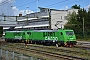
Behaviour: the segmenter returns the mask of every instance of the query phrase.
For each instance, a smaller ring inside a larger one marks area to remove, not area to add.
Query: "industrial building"
[[[39,7],[40,11],[41,12],[37,12],[25,15],[26,16],[22,16],[22,14],[20,14],[19,18],[17,20],[16,25],[12,26],[15,28],[13,29],[19,30],[32,29],[39,29],[37,30],[42,29],[53,29],[64,28],[64,26],[67,22],[67,15],[73,13],[71,12],[75,12],[78,13],[78,9],[74,9],[62,10],[52,9]],[[6,27],[3,28],[4,30],[5,31],[11,27],[9,25],[6,29]]]
[[[41,7],[38,8],[40,9],[40,12],[32,13],[31,14],[27,14],[25,18],[20,19],[17,21],[17,24],[18,26],[15,27],[15,29],[22,29],[23,28],[23,29],[57,29],[57,27],[59,28],[64,28],[64,26],[67,23],[67,15],[73,12],[76,12],[76,13],[78,12],[78,9],[69,9],[69,10],[56,10],[57,9],[41,8]],[[57,27],[56,27],[57,24]],[[26,17],[28,17],[26,18]]]

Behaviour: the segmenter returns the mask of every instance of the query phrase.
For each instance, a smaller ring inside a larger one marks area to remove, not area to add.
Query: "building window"
[[[62,21],[62,17],[61,15],[61,19]]]
[[[67,16],[64,16],[64,19],[67,20]]]

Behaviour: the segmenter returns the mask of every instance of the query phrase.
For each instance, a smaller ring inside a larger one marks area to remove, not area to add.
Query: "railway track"
[[[85,60],[83,58],[75,57],[62,54],[61,54],[50,52],[40,50],[32,49],[26,49],[26,51],[29,51],[39,53],[51,56],[57,57],[65,59],[76,59]]]
[[[14,48],[16,48],[16,49],[24,50],[24,51],[35,52],[40,54],[45,54],[45,55],[53,56],[54,57],[62,58],[62,59],[77,59],[77,60],[86,60],[87,58],[82,58],[82,57],[76,56],[75,55],[73,56],[73,54],[77,54],[78,55],[78,54],[80,55],[83,56],[83,54],[90,55],[90,52],[89,53],[88,52],[76,51],[76,50],[67,50],[67,48],[66,49],[56,48],[56,47],[51,48],[50,46],[42,46],[41,45],[39,46],[37,45],[36,47],[35,45],[29,45],[27,48],[22,44],[9,45],[8,47],[10,48],[13,48],[13,46],[15,46]],[[50,50],[52,50],[57,52],[52,52]],[[59,54],[58,52],[60,52]],[[17,46],[17,47],[16,47]]]
[[[30,48],[26,48],[22,47],[24,48],[18,47],[14,47],[20,50],[21,52],[22,50],[27,51],[37,53],[46,55],[55,57],[65,59],[71,60],[72,59],[81,60],[85,60],[85,58],[75,57],[76,56],[71,56],[64,54],[62,54],[51,52],[44,51],[35,49]],[[13,48],[13,46],[9,46],[9,48]]]
[[[69,59],[69,60],[73,59],[80,60],[90,60],[90,58],[86,58],[78,56],[74,56],[77,55],[86,56],[84,55],[89,56],[90,54],[90,48],[78,46],[75,46],[71,48],[67,47],[69,48],[63,47],[58,47],[58,48],[54,46],[47,46],[39,45],[31,44],[27,45],[27,47],[25,47],[25,45],[22,43],[13,43],[15,44],[9,43],[5,43],[7,44],[1,47],[3,47],[15,48],[20,50],[21,52],[21,50],[25,51],[39,53],[37,54],[42,54],[55,57],[65,59]],[[55,51],[53,52],[49,51],[51,50]],[[13,47],[13,46],[14,46],[15,47]],[[87,51],[87,49],[88,49],[88,50]],[[59,53],[58,54],[58,52],[59,52]],[[73,54],[74,54],[74,55],[73,56]]]
[[[89,50],[87,51],[86,50],[81,50],[81,49],[78,51],[78,49],[74,50],[72,48],[69,49],[68,48],[63,49],[63,48],[50,48],[50,47],[42,47],[42,46],[32,46],[36,48],[43,48],[43,49],[47,49],[47,50],[53,50],[53,51],[57,51],[57,52],[64,52],[64,53],[67,53],[66,55],[68,55],[68,52],[69,54],[72,54],[68,56],[75,57],[75,55],[74,56],[71,55],[76,54],[78,55],[78,54],[82,56],[85,54],[85,56],[89,56],[90,55],[90,51]],[[76,56],[76,57],[78,57]],[[75,49],[75,48],[74,48]],[[86,58],[85,58],[86,59]],[[89,59],[90,59],[90,58]]]
[[[79,41],[76,46],[73,47],[78,48],[85,50],[90,50],[90,42]]]

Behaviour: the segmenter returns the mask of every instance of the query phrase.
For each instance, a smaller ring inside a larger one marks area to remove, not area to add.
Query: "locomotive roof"
[[[6,31],[9,32],[23,32],[21,31]]]
[[[59,30],[32,30],[35,32],[57,32]]]

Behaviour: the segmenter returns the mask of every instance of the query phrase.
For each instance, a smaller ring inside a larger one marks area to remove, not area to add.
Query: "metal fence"
[[[0,49],[0,60],[42,60],[42,59],[29,56],[28,56],[14,52],[8,51],[9,50],[4,50]]]

